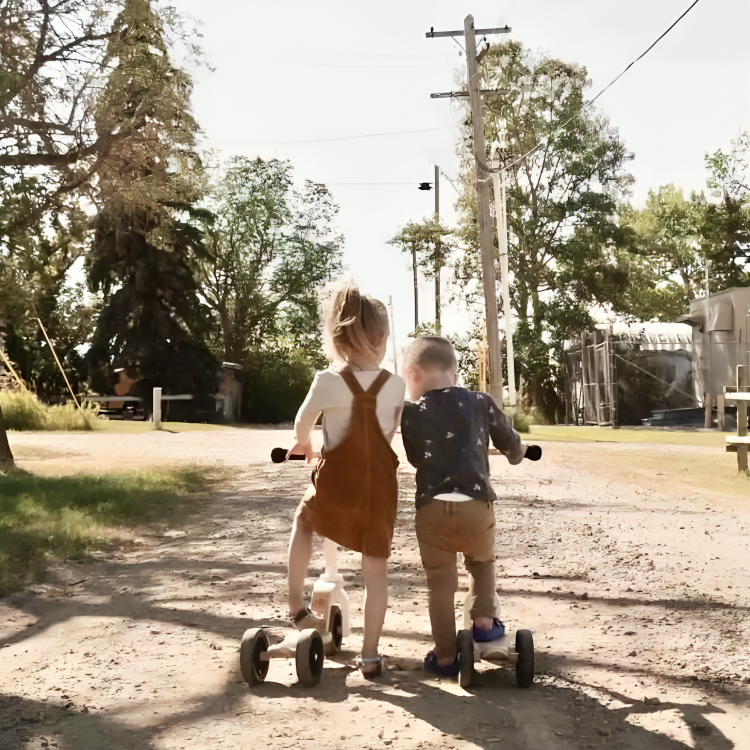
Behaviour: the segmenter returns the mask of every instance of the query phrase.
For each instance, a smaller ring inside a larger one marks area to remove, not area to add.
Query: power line
[[[440,169],[440,173],[446,178],[457,193],[461,198],[462,194],[456,186],[451,178],[448,177],[442,169]]]
[[[385,132],[329,138],[289,141],[225,141],[207,140],[208,143],[227,144],[249,144],[262,145],[318,143],[379,137],[430,132],[455,128],[455,124],[431,128],[427,128],[411,130]]]
[[[552,134],[543,139],[529,151],[502,169],[508,169],[527,158],[549,140],[564,130],[571,121],[582,114],[586,110],[604,93],[659,43],[697,4],[701,0],[694,0],[690,6],[641,54],[635,59],[618,75],[593,98],[582,107]]]

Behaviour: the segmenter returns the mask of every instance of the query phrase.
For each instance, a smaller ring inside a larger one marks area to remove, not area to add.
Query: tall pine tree
[[[189,221],[204,190],[202,167],[195,151],[196,122],[188,110],[192,84],[188,75],[171,62],[160,18],[148,0],[127,0],[115,22],[108,55],[117,62],[106,83],[97,111],[97,127],[104,132],[126,133],[111,148],[97,186],[99,209],[88,267],[91,289],[103,293],[105,302],[89,354],[94,386],[104,391],[110,387],[105,378],[117,367],[124,367],[139,381],[135,391],[146,395],[154,385],[163,387],[166,392],[208,393],[214,388],[215,361],[200,340],[206,325],[206,312],[198,296],[197,261],[204,252],[201,236]]]

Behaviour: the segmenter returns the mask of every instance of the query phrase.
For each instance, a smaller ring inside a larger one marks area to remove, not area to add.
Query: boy
[[[424,335],[411,343],[405,354],[403,373],[412,402],[404,407],[401,425],[403,442],[408,460],[416,469],[416,533],[427,578],[429,611],[435,647],[424,660],[425,671],[448,677],[458,674],[454,597],[458,587],[457,552],[463,553],[471,581],[473,631],[475,640],[487,641],[502,637],[504,630],[495,610],[495,520],[493,504],[495,495],[490,483],[488,453],[489,439],[514,465],[522,462],[526,448],[491,395],[457,387],[457,358],[452,345],[446,338]]]

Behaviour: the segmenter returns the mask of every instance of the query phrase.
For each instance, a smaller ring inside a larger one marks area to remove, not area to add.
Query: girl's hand
[[[313,451],[311,440],[304,444],[297,443],[291,448],[287,454],[287,461],[291,455],[304,455],[308,463],[312,462],[316,458],[320,456]]]

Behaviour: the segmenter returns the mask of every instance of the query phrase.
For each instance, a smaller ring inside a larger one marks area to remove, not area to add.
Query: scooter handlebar
[[[284,448],[279,447],[272,449],[271,456],[272,463],[281,463],[286,462],[288,450]],[[304,454],[300,454],[289,455],[288,460],[307,460]]]
[[[542,455],[542,448],[537,445],[528,445],[524,457],[525,458],[532,461],[537,461],[541,459]]]

